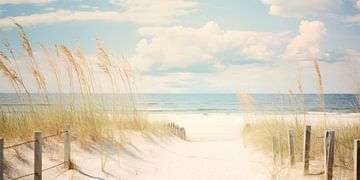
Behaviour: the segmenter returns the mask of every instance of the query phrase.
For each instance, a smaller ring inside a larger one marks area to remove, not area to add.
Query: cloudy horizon
[[[51,49],[57,43],[66,44],[74,50],[78,42],[87,56],[96,58],[96,37],[102,39],[111,54],[124,55],[140,74],[138,82],[140,92],[173,93],[215,93],[234,92],[239,90],[251,93],[286,93],[290,90],[297,93],[297,79],[302,81],[305,93],[317,93],[316,74],[313,67],[313,58],[318,60],[322,74],[325,93],[353,93],[358,91],[360,60],[360,0],[322,0],[316,1],[306,0],[300,1],[272,0],[240,1],[232,0],[225,3],[212,0],[121,0],[95,1],[22,0],[5,1],[0,0],[0,39],[7,38],[16,52],[22,53],[17,30],[14,26],[12,18],[24,26],[36,56],[40,59],[43,57],[39,43]],[[11,85],[6,78],[0,76],[0,92],[13,92]],[[50,85],[49,91],[56,89],[55,85],[51,86],[53,77],[49,76],[45,79]],[[26,81],[32,91],[36,93],[36,86],[32,87],[30,76]],[[24,61],[21,57],[17,59],[22,67],[26,69]],[[46,69],[45,75],[52,72]],[[1,47],[1,51],[6,51]]]

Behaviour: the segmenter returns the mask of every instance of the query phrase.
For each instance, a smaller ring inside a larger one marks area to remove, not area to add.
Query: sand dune
[[[318,179],[323,176],[308,176],[305,178],[302,174],[302,166],[301,161],[297,163],[295,168],[290,169],[285,166],[280,168],[273,166],[271,154],[265,154],[259,150],[249,146],[245,147],[240,135],[241,126],[246,122],[246,117],[237,115],[218,115],[220,114],[209,115],[194,114],[174,115],[158,114],[149,116],[153,120],[171,120],[186,128],[189,141],[184,141],[174,136],[169,137],[165,137],[157,135],[145,135],[140,133],[132,132],[127,133],[128,140],[122,148],[116,147],[109,143],[104,143],[102,147],[95,145],[89,148],[85,149],[79,147],[75,141],[72,145],[72,161],[75,165],[75,169],[66,171],[61,167],[56,168],[48,171],[43,174],[44,179],[128,179],[145,180],[149,179],[164,180],[181,180],[185,179],[194,180],[217,180],[246,179],[261,180],[272,179],[272,175],[280,179]],[[28,148],[21,149],[29,163],[23,163],[14,157],[9,164],[19,170],[12,171],[12,176],[20,175],[28,172],[32,170],[32,149]],[[61,155],[55,155],[54,151],[46,145],[44,149],[43,168],[56,163],[56,159],[61,159]],[[357,116],[356,114],[348,114],[346,117],[342,114],[342,121],[350,120]],[[308,119],[318,119],[319,117],[314,115],[315,116]],[[334,115],[337,120],[340,115]],[[6,153],[6,158],[10,155]]]

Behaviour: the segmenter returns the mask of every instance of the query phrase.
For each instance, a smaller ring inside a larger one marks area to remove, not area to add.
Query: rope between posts
[[[8,149],[17,147],[23,145],[28,144],[36,141],[34,140],[29,140],[31,141],[27,141],[17,144],[5,147],[2,149]]]
[[[65,162],[61,162],[61,163],[51,166],[42,170],[42,172],[44,172],[51,169],[59,166],[65,164]]]
[[[33,175],[35,175],[35,173],[28,173],[30,174],[26,174],[15,178],[8,178],[11,180],[15,180],[19,179]]]
[[[65,133],[65,131],[61,131],[61,132],[55,134],[42,137],[43,140],[53,137],[60,135],[64,133]]]
[[[26,141],[21,143],[8,146],[7,146],[2,149],[8,149],[17,147],[23,145],[35,142],[35,140],[28,140],[30,141]],[[47,136],[45,136],[42,138],[43,140],[53,137],[60,135],[66,132],[64,131],[61,132]]]
[[[51,166],[42,170],[42,172],[43,172],[47,171],[51,169],[59,166],[65,164],[65,162],[61,162],[61,163]],[[11,180],[15,180],[19,179],[33,175],[35,175],[35,173],[28,173],[30,174],[26,174],[18,177],[12,178],[8,178]]]

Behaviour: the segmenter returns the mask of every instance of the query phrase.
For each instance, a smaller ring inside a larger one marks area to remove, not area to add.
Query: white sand
[[[149,119],[156,120],[162,120],[175,122],[186,129],[188,137],[190,141],[183,141],[175,137],[167,138],[161,137],[154,135],[148,136],[132,132],[128,134],[131,142],[122,148],[117,148],[109,144],[104,145],[105,149],[102,151],[100,147],[95,146],[90,149],[85,150],[73,143],[72,148],[72,160],[76,166],[76,170],[72,170],[64,171],[62,167],[56,168],[48,171],[43,174],[45,179],[137,179],[155,179],[174,180],[178,179],[211,180],[251,179],[256,180],[271,179],[271,175],[276,175],[282,179],[305,179],[302,174],[300,161],[294,169],[283,168],[278,172],[273,167],[271,154],[265,154],[251,147],[244,148],[240,135],[242,125],[249,120],[247,116],[236,114],[212,114],[208,115],[196,114],[152,114]],[[29,159],[28,164],[22,162],[14,157],[8,160],[13,168],[12,172],[12,176],[20,175],[32,171],[32,150],[28,148],[23,148],[24,156]],[[62,150],[60,146],[55,150],[51,150],[51,142],[44,150],[44,168],[61,161],[61,153],[53,153]],[[340,118],[342,122],[359,120],[359,114],[349,114],[345,115],[337,114],[328,115],[329,122]],[[314,114],[307,117],[313,123],[322,118],[319,114]],[[322,176],[308,176],[306,179],[321,179]],[[252,119],[261,119],[265,116],[259,116]],[[288,120],[293,116],[283,116]],[[51,162],[50,157],[57,160]],[[4,156],[9,157],[11,153],[8,153]],[[269,115],[267,118],[271,119]]]

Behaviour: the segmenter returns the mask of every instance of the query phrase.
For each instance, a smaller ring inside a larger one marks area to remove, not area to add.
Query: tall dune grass
[[[322,110],[323,110],[324,118],[324,123],[325,129],[327,126],[326,111],[325,102],[324,93],[324,89],[322,79],[320,68],[320,67],[316,58],[313,59],[315,73],[316,73],[317,86],[318,90],[319,104]]]
[[[316,174],[321,174],[323,171],[323,150],[324,132],[327,130],[334,130],[336,134],[335,147],[335,174],[337,178],[351,177],[353,165],[353,141],[360,138],[360,122],[356,119],[349,122],[341,122],[341,119],[335,121],[329,121],[327,117],[326,106],[324,95],[322,77],[317,60],[313,60],[316,79],[315,78],[318,88],[319,106],[323,113],[323,117],[318,120],[310,122],[310,115],[306,115],[303,87],[299,76],[296,83],[300,94],[295,96],[291,90],[289,92],[289,100],[297,104],[295,107],[296,109],[286,117],[279,115],[264,115],[264,117],[257,116],[256,120],[250,122],[251,131],[244,129],[247,132],[246,141],[249,142],[263,150],[272,153],[272,138],[280,135],[284,156],[287,157],[288,149],[288,130],[291,128],[295,130],[295,145],[296,161],[300,163],[302,161],[303,151],[304,127],[310,123],[312,124],[312,129],[310,155],[311,159],[310,166],[311,173]],[[293,123],[292,116],[296,119],[297,114],[300,110],[303,114],[304,120]],[[354,112],[359,112],[360,107],[354,107]],[[357,98],[359,102],[355,103],[358,105],[360,104],[359,98]],[[359,97],[360,92],[355,96]],[[251,103],[256,105],[256,102]]]
[[[34,52],[29,40],[23,27],[14,20],[14,23],[19,31],[19,38],[29,64],[28,69],[25,71],[20,69],[15,58],[15,54],[7,40],[4,41],[3,46],[4,51],[0,51],[0,70],[2,75],[9,81],[17,95],[22,108],[4,105],[0,105],[0,136],[5,138],[7,143],[14,141],[30,139],[34,130],[41,130],[45,134],[50,134],[61,132],[65,123],[71,124],[74,134],[74,138],[85,144],[89,141],[98,141],[104,138],[110,138],[115,137],[113,133],[120,133],[130,129],[144,132],[149,131],[153,132],[160,130],[163,126],[159,124],[149,123],[145,115],[138,111],[135,103],[137,96],[134,95],[135,80],[133,80],[135,74],[132,68],[123,57],[110,56],[101,40],[97,39],[98,55],[97,61],[99,66],[95,66],[95,60],[85,56],[78,43],[76,50],[72,51],[69,47],[63,44],[56,44],[54,49],[49,49],[41,44],[40,49],[45,55],[47,64],[46,68],[50,69],[54,78],[50,79],[44,73],[39,65],[39,60]],[[106,100],[103,94],[103,84],[110,84],[111,92],[111,112],[107,110]],[[25,82],[24,76],[28,71],[31,72],[31,76],[37,88],[37,93],[33,94],[29,92],[28,82]],[[48,81],[53,81],[57,84],[55,88],[56,94],[50,94],[48,88]],[[40,101],[41,106],[32,100],[39,96],[42,97]],[[108,76],[108,80],[101,80],[100,76]]]

